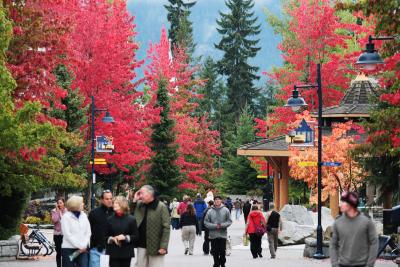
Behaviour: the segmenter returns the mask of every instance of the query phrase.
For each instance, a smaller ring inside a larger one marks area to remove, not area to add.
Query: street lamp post
[[[323,238],[322,219],[321,215],[322,203],[322,146],[322,129],[323,125],[322,112],[323,107],[322,94],[321,68],[321,67],[321,63],[317,63],[317,84],[299,85],[300,86],[295,85],[292,96],[287,102],[286,107],[291,107],[294,111],[298,111],[301,107],[307,107],[307,103],[305,101],[300,95],[297,89],[306,88],[317,88],[318,100],[318,163],[317,161],[318,175],[317,185],[318,187],[318,214],[317,237],[317,250],[313,257],[316,259],[322,259],[326,258],[323,252]]]
[[[95,118],[96,112],[101,112],[105,111],[106,113],[102,120],[102,122],[109,123],[113,123],[114,121],[113,117],[112,117],[107,109],[97,109],[95,105],[95,100],[93,94],[91,97],[91,209],[93,209],[95,205],[95,185],[96,181],[95,172]]]

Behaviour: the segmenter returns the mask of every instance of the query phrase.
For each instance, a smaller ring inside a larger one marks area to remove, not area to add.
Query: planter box
[[[19,240],[19,236],[17,237],[13,237],[8,240],[0,240],[0,261],[3,261],[16,260],[17,255],[18,251]]]

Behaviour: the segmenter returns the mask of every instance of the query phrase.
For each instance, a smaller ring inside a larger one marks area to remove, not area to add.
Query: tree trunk
[[[389,189],[387,189],[382,191],[382,195],[383,209],[391,209],[392,207],[393,191]]]

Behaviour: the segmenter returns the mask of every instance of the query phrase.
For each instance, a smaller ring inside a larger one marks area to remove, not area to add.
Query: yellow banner
[[[298,166],[303,167],[310,167],[317,166],[317,162],[300,162],[299,161]]]

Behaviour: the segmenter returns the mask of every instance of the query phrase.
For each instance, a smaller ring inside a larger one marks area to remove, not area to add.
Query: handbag
[[[260,236],[263,236],[265,233],[265,228],[263,224],[260,225],[262,226],[256,226],[255,231],[256,234]]]
[[[110,257],[111,256],[103,254],[101,255],[100,256],[100,266],[98,267],[109,267],[109,263]]]
[[[248,246],[249,244],[249,238],[247,234],[244,234],[243,237],[243,244],[244,246]]]

